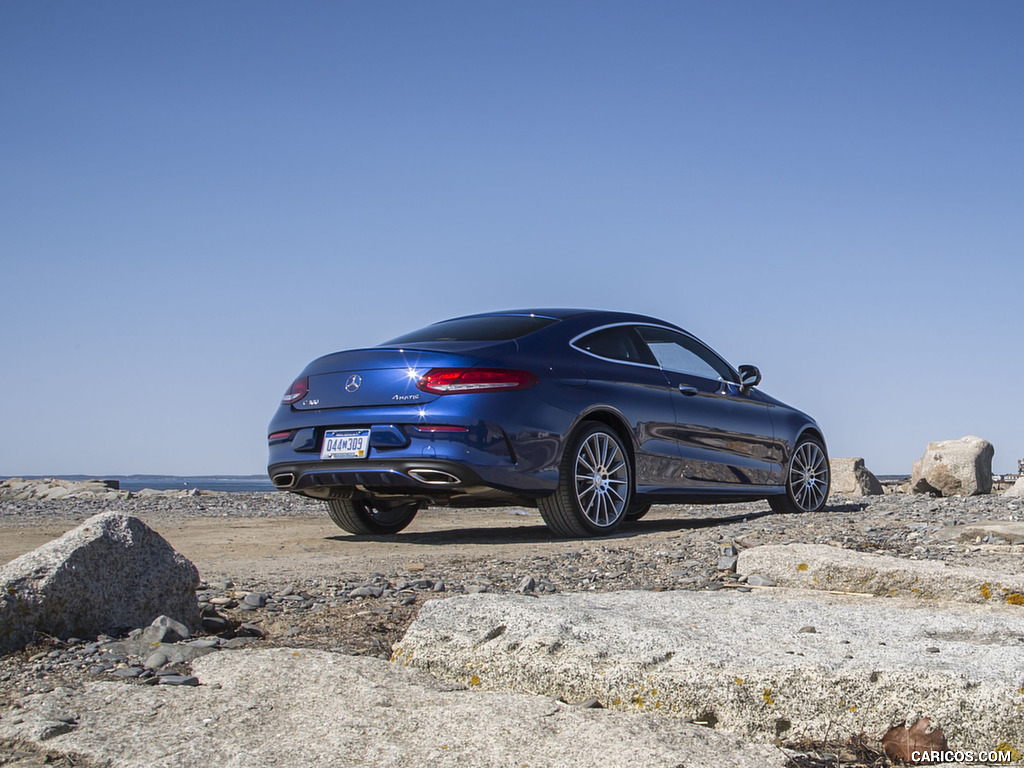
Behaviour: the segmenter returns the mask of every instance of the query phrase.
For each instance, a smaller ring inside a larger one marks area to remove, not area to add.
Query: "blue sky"
[[[0,0],[0,358],[0,474],[257,473],[265,469],[265,428],[284,390],[309,359],[333,350],[371,345],[441,318],[490,309],[553,305],[621,309],[661,316],[698,334],[734,363],[756,362],[764,373],[763,389],[817,416],[834,456],[862,456],[876,473],[907,473],[929,441],[978,434],[996,445],[995,471],[1011,472],[1023,456],[1020,279],[1024,258],[1024,4],[1017,2],[387,2],[82,3]]]

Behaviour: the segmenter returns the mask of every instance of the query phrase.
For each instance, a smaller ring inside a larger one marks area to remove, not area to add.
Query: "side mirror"
[[[755,365],[740,365],[738,371],[740,379],[740,392],[745,395],[749,393],[752,388],[761,382],[762,378],[760,371]]]

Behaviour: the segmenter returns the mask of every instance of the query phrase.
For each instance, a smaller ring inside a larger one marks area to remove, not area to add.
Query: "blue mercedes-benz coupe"
[[[573,309],[540,309],[485,313],[439,322],[374,347],[329,354],[310,363],[286,392],[269,427],[269,476],[276,487],[326,501],[332,521],[353,534],[393,534],[407,527],[419,510],[431,504],[454,506],[535,505],[549,528],[560,537],[581,537],[611,533],[624,521],[640,519],[654,504],[765,501],[777,512],[814,512],[824,507],[831,484],[824,434],[812,418],[756,389],[762,376],[754,365],[732,366],[693,335],[672,324],[637,314]]]

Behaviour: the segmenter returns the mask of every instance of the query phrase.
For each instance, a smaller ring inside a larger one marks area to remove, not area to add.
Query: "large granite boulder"
[[[377,659],[352,657],[318,650],[279,648],[211,653],[192,663],[201,685],[187,690],[165,686],[136,686],[100,681],[21,696],[16,709],[0,706],[0,739],[34,743],[48,752],[69,753],[110,768],[167,768],[186,766],[288,768],[316,766],[442,768],[511,768],[515,766],[630,768],[778,768],[791,764],[775,746],[745,743],[737,737],[677,719],[645,717],[605,709],[570,706],[545,697],[502,691],[484,691],[438,680],[425,673]]]
[[[884,491],[883,487],[874,474],[867,469],[863,458],[830,458],[831,482],[831,495],[860,497],[865,496],[882,495]]]
[[[950,749],[991,750],[1002,744],[1024,745],[1024,718],[1020,718],[1024,614],[1019,606],[991,601],[984,605],[798,592],[775,588],[747,593],[702,591],[575,593],[529,598],[518,595],[479,594],[426,602],[393,654],[396,661],[481,690],[514,690],[578,701],[592,697],[613,710],[688,719],[756,741],[826,740],[862,734],[879,739],[894,725],[927,717],[948,736]]]
[[[991,493],[992,487],[992,461],[994,449],[991,443],[977,436],[969,436],[956,440],[931,442],[922,458],[914,463],[911,480],[911,490],[915,493],[929,493],[940,496],[968,496]]]
[[[196,567],[137,517],[110,512],[91,517],[74,530],[0,567],[0,653],[28,644],[37,631],[61,638],[94,636],[106,632],[149,625],[157,616],[166,615],[193,629],[201,623],[195,593],[200,579]]]
[[[1020,476],[1017,480],[1014,485],[1005,491],[1003,495],[1014,497],[1024,497],[1024,476]]]

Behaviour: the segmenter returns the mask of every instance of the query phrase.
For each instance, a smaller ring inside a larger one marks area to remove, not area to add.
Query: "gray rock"
[[[202,619],[202,626],[205,631],[212,633],[218,633],[230,629],[230,623],[227,618],[217,615],[212,616],[204,616]]]
[[[831,495],[858,497],[880,495],[884,495],[884,490],[876,476],[867,469],[863,458],[856,457],[852,458],[830,458],[831,484]]]
[[[364,586],[353,589],[348,596],[351,598],[378,598],[382,596],[384,590],[380,587],[372,586]]]
[[[745,583],[754,587],[776,587],[776,582],[770,578],[759,574],[752,574],[747,577]]]
[[[188,627],[182,623],[167,616],[163,615],[156,618],[141,634],[141,641],[149,643],[173,643],[191,638],[191,633]]]
[[[531,577],[527,576],[520,581],[515,591],[521,593],[526,593],[535,591],[536,587],[536,581]]]
[[[39,742],[39,725],[54,708],[81,713],[80,727],[51,739],[46,748],[74,754],[113,768],[163,768],[169,765],[255,765],[271,768],[324,765],[376,768],[383,766],[430,766],[434,768],[491,768],[507,766],[634,768],[782,768],[786,756],[773,746],[745,744],[736,737],[671,718],[634,716],[605,709],[587,709],[561,704],[542,696],[468,689],[386,661],[300,649],[283,648],[212,655],[194,662],[195,675],[203,684],[188,691],[97,681],[80,690],[65,688],[22,698],[17,713],[20,723],[0,709],[0,738]]]
[[[1024,497],[1024,476],[1018,478],[1014,485],[1006,490],[1003,495],[1013,497]]]
[[[894,596],[947,600],[970,603],[1004,603],[1013,606],[1024,606],[1024,574],[1012,574],[971,567],[952,567],[938,560],[916,560],[854,551],[832,546],[811,544],[757,546],[740,554],[737,569],[740,574],[760,574],[776,581],[780,586],[867,594],[886,597]]]
[[[249,607],[260,608],[266,606],[268,599],[268,595],[264,593],[251,592],[246,594],[243,600],[244,605]]]
[[[1024,742],[1024,718],[1020,718],[1020,671],[1024,666],[1024,614],[1017,607],[966,605],[920,607],[920,601],[816,594],[810,597],[773,590],[739,594],[723,592],[628,592],[563,594],[530,601],[515,595],[484,595],[427,602],[393,653],[397,663],[429,669],[433,675],[491,690],[517,690],[575,701],[593,697],[612,709],[715,721],[715,728],[770,742],[783,732],[814,741],[841,734],[884,734],[893,724],[927,716],[950,737],[951,749]],[[495,625],[505,627],[501,634],[484,640]],[[816,633],[797,633],[804,626],[815,626]],[[939,655],[924,652],[926,647],[941,647]]]
[[[720,571],[728,571],[730,572],[735,570],[737,562],[737,556],[727,556],[725,557],[720,557],[716,567]]]
[[[134,679],[143,674],[144,669],[140,667],[122,667],[113,670],[112,674],[118,677],[126,679]]]
[[[913,464],[911,488],[914,493],[930,493],[941,496],[970,496],[990,493],[992,489],[992,461],[994,449],[991,443],[976,436],[968,436],[957,440],[930,442],[922,458]]]
[[[163,613],[191,627],[199,624],[199,612],[194,590],[199,583],[197,568],[137,517],[110,512],[93,516],[68,533],[0,567],[0,651],[21,647],[32,639],[36,631],[62,638],[92,635],[124,627],[144,626]]]
[[[158,669],[164,666],[168,663],[168,655],[161,650],[157,650],[147,656],[143,665],[147,669]]]
[[[199,680],[196,676],[176,675],[164,675],[159,678],[159,685],[174,686],[199,686]]]

